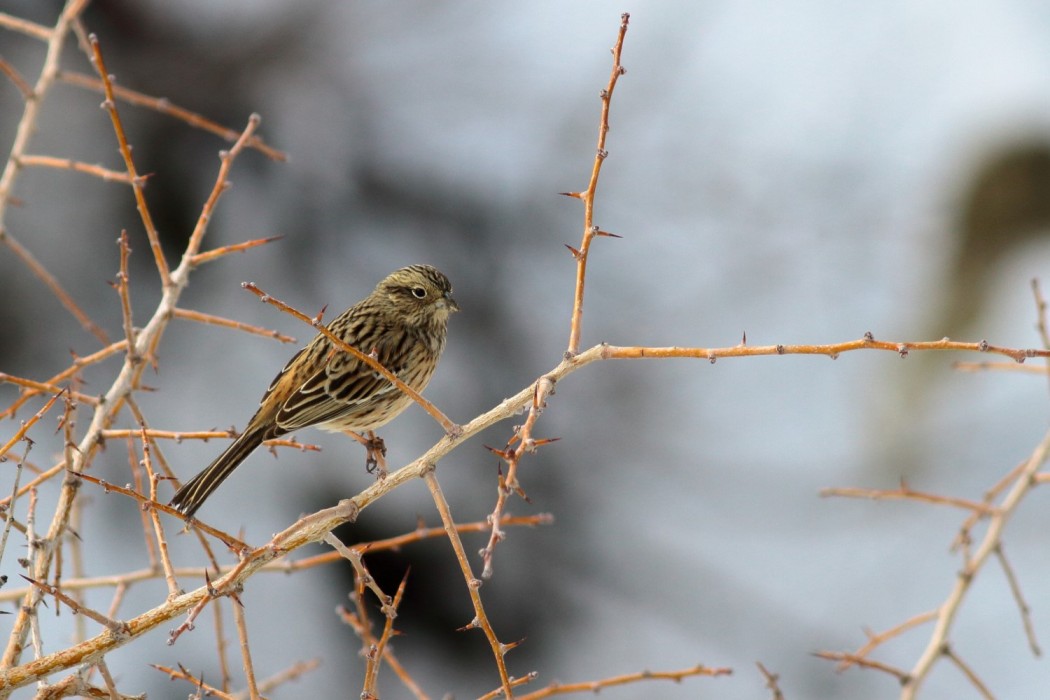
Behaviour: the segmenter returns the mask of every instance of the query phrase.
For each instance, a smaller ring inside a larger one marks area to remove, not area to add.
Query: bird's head
[[[397,270],[389,275],[377,285],[374,294],[388,301],[409,324],[419,326],[446,322],[450,314],[459,310],[459,306],[451,295],[452,287],[447,277],[434,267],[427,265],[414,265]]]

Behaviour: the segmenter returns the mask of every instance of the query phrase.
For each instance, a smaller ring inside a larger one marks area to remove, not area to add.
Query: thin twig
[[[1041,656],[1041,650],[1035,632],[1031,617],[1031,610],[1025,599],[1017,577],[1004,552],[1002,543],[999,543],[994,552],[1007,579],[1013,597],[1018,607],[1026,637],[1033,655],[1037,657]]]
[[[943,650],[943,655],[954,663],[962,672],[982,697],[986,700],[995,700],[995,698],[986,685],[977,675],[975,671],[958,656],[951,647],[947,646]]]
[[[536,390],[525,423],[517,429],[512,442],[517,441],[517,448],[511,449],[509,445],[503,450],[490,449],[504,460],[509,467],[505,477],[501,474],[498,481],[497,500],[494,508],[488,519],[491,524],[491,530],[488,543],[480,552],[483,562],[482,579],[490,579],[493,573],[493,560],[495,548],[506,536],[500,525],[510,493],[517,493],[523,498],[527,498],[517,479],[517,471],[521,458],[525,453],[534,451],[538,447],[557,439],[534,439],[532,433],[539,415],[546,406],[547,397],[554,391],[554,381],[542,376],[536,383]]]
[[[385,653],[389,645],[390,640],[394,633],[393,623],[396,616],[396,612],[401,603],[408,579],[409,572],[406,571],[390,605],[395,614],[386,614],[383,632],[374,649],[369,652],[367,659],[365,677],[361,697],[371,696],[378,699],[378,674],[383,661],[386,657]]]
[[[864,668],[880,671],[891,675],[898,679],[902,685],[909,681],[909,676],[907,672],[891,665],[864,657],[857,656],[853,654],[840,652],[821,651],[813,654],[818,658],[839,662],[840,666],[847,667],[855,665]]]
[[[475,613],[475,619],[465,627],[481,629],[489,643],[498,669],[505,698],[513,698],[511,680],[505,664],[505,654],[514,646],[501,643],[496,636],[481,599],[479,591],[482,582],[474,576],[463,545],[458,533],[447,501],[437,480],[433,469],[428,469],[423,476],[437,508],[463,574]]]
[[[150,109],[175,118],[191,126],[213,134],[228,142],[235,142],[242,133],[237,130],[228,128],[191,111],[173,104],[166,98],[155,98],[119,85],[113,85],[113,96],[129,104]],[[56,78],[67,84],[91,90],[103,94],[105,89],[103,82],[91,76],[71,71],[60,71]],[[269,158],[276,161],[287,161],[286,154],[267,145],[260,136],[251,136],[247,142],[248,147],[259,151]]]
[[[400,662],[389,645],[383,648],[381,655],[383,660],[397,676],[400,681],[416,700],[429,700],[429,696],[425,693]],[[356,614],[344,607],[340,607],[337,612],[341,620],[350,626],[363,641],[371,634],[367,626],[369,620],[360,620],[360,613]]]
[[[582,241],[579,250],[569,247],[577,263],[576,283],[567,354],[571,356],[579,352],[586,271],[590,246],[595,236],[601,233],[599,229],[593,222],[594,200],[601,168],[608,154],[606,147],[606,139],[609,128],[609,113],[613,92],[620,76],[626,72],[621,63],[621,55],[630,15],[625,13],[621,15],[621,23],[618,37],[612,50],[613,65],[607,86],[600,93],[602,105],[596,152],[590,180],[585,191],[565,194],[581,199],[584,205],[584,228]]]
[[[1032,278],[1031,285],[1036,306],[1037,318],[1036,326],[1044,349],[1050,349],[1050,329],[1048,329],[1048,323],[1047,316],[1048,306],[1046,300],[1042,294],[1038,278]],[[1047,371],[1048,381],[1050,381],[1050,361],[1044,371]]]
[[[125,131],[117,109],[113,86],[113,79],[107,71],[97,37],[93,34],[88,37],[93,54],[92,61],[102,81],[105,97],[102,106],[109,114],[129,179],[130,178],[139,213],[152,251],[162,287],[167,288],[171,285],[170,268],[165,258],[158,234],[144,196],[145,179],[140,176],[134,163]]]
[[[361,552],[358,548],[347,548],[333,533],[329,532],[322,538],[325,542],[338,552],[340,556],[351,563],[362,585],[372,591],[379,601],[382,612],[389,618],[396,617],[396,606],[392,605],[392,598],[382,590],[368,571],[364,564]]]
[[[76,319],[84,329],[90,333],[103,345],[110,343],[107,334],[96,324],[92,320],[55,277],[37,260],[35,256],[7,231],[0,225],[0,239],[22,262],[37,277],[47,286],[59,301]],[[4,198],[4,191],[0,185],[0,213],[2,213]]]
[[[0,57],[0,72],[7,76],[21,93],[24,99],[29,100],[33,95],[33,88],[25,80],[19,72],[6,60]]]
[[[699,676],[714,677],[732,675],[732,669],[723,667],[719,668],[699,665],[678,671],[645,671],[621,675],[599,680],[564,684],[560,683],[553,683],[542,689],[520,696],[518,700],[539,700],[557,695],[585,692],[596,694],[606,688],[658,680],[667,680],[678,683],[686,678]],[[490,693],[481,698],[495,698],[499,696]]]
[[[772,692],[773,696],[773,700],[785,700],[784,695],[779,686],[779,676],[771,672],[760,662],[756,662],[756,665],[766,682],[766,688]]]
[[[171,599],[182,592],[175,577],[174,568],[169,555],[167,540],[157,511],[152,508],[148,508],[160,558],[168,588],[168,595]],[[145,433],[146,429],[144,425],[141,429],[141,437],[143,453],[143,459],[142,463],[148,476],[150,487],[150,501],[158,502],[157,486],[158,482],[158,475],[154,473],[151,457],[151,442]]]
[[[201,323],[226,327],[262,336],[276,339],[283,343],[296,343],[296,338],[285,335],[277,331],[201,312],[179,308],[174,311],[174,317]]]
[[[52,40],[55,29],[29,21],[19,17],[13,16],[4,12],[0,12],[0,27],[21,33],[36,39],[47,42]]]
[[[59,397],[64,396],[66,392],[63,390],[57,393],[38,411],[29,420],[24,422],[19,430],[2,446],[0,446],[0,457],[4,456],[12,447],[25,437],[26,433],[49,411]]]
[[[232,244],[193,255],[191,259],[192,265],[198,266],[204,263],[213,261],[232,253],[241,252],[282,239],[283,236],[278,235],[265,238],[251,240],[237,244]]]
[[[39,155],[25,155],[18,158],[18,164],[22,167],[39,167],[73,171],[94,176],[106,182],[117,182],[131,185],[132,180],[128,173],[109,169],[96,165],[70,159]]]
[[[82,614],[104,626],[116,635],[125,635],[130,631],[127,623],[109,618],[102,614],[88,607],[79,605],[74,599],[65,594],[57,588],[46,583],[38,581],[23,575],[24,579],[42,591],[52,596],[66,605],[77,614]]]
[[[936,619],[938,610],[931,610],[917,615],[881,633],[866,632],[869,640],[855,652],[851,654],[836,667],[839,672],[847,669],[854,663],[854,659],[867,658],[870,653],[879,646],[909,630]]]
[[[243,666],[247,683],[248,691],[250,700],[260,700],[260,696],[256,681],[249,642],[244,610],[239,600],[234,599],[232,608],[239,640]]]
[[[988,504],[972,501],[965,499],[918,491],[911,489],[902,481],[901,486],[893,490],[856,488],[824,488],[818,493],[823,497],[829,497],[833,496],[877,500],[908,500],[937,505],[948,505],[968,510],[977,515],[986,516],[995,513],[995,508]]]

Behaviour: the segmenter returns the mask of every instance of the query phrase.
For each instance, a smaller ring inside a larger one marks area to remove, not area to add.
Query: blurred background
[[[1033,0],[991,3],[669,2],[395,3],[95,0],[85,16],[119,82],[240,129],[258,111],[266,141],[290,154],[284,165],[249,151],[238,160],[205,247],[282,234],[282,241],[199,268],[181,306],[282,330],[306,342],[311,332],[239,288],[246,279],[307,312],[344,309],[397,266],[428,261],[448,273],[463,311],[452,319],[448,351],[426,395],[463,423],[555,366],[566,346],[575,267],[563,244],[580,242],[582,206],[556,193],[583,188],[591,171],[600,105],[621,10],[632,12],[594,221],[624,239],[597,239],[591,253],[582,347],[599,343],[720,347],[739,343],[828,343],[859,338],[978,341],[1017,347],[1038,346],[1030,280],[1050,270],[1050,9]],[[733,677],[605,691],[610,697],[767,698],[756,660],[778,674],[787,698],[886,698],[899,689],[891,676],[854,670],[841,674],[812,652],[855,650],[866,636],[940,605],[952,588],[961,560],[947,549],[966,513],[923,505],[819,498],[824,486],[896,487],[903,477],[916,489],[975,499],[1033,450],[1047,428],[1047,381],[1037,375],[959,373],[951,362],[988,357],[857,352],[843,356],[622,362],[591,365],[561,383],[536,433],[562,439],[524,462],[519,477],[533,502],[512,501],[513,514],[552,513],[554,526],[509,532],[482,593],[501,640],[526,642],[507,657],[513,675],[539,670],[538,685],[694,665],[732,666]],[[20,176],[5,226],[57,276],[113,338],[121,336],[118,299],[107,283],[118,271],[118,231],[132,236],[134,308],[143,324],[159,297],[151,256],[129,190],[81,175],[33,168]],[[322,658],[321,668],[269,697],[356,697],[363,679],[358,640],[334,613],[350,589],[349,567],[333,566],[289,576],[256,575],[243,594],[258,676],[270,676],[297,659]],[[295,348],[228,330],[174,321],[160,349],[160,366],[141,402],[154,427],[185,431],[245,425],[265,387]],[[388,591],[412,567],[395,649],[431,696],[475,697],[499,683],[482,635],[455,631],[474,616],[447,541],[435,540],[369,560]],[[323,446],[322,453],[256,453],[208,502],[202,518],[258,544],[297,518],[367,486],[363,450],[343,438],[305,430],[298,439]],[[146,195],[174,266],[214,180],[222,141],[162,115],[126,106],[121,108],[140,172],[152,173]],[[100,346],[8,251],[0,248],[0,370],[42,380]],[[1036,697],[1050,680],[1045,662],[1031,656],[1005,576],[991,563],[969,592],[952,645],[998,697]],[[97,94],[60,84],[49,95],[30,152],[122,167]],[[146,665],[180,663],[218,679],[209,622],[168,648],[164,629],[108,658],[123,691],[179,698],[189,691]],[[482,445],[502,446],[512,433],[509,421],[472,440],[437,469],[457,520],[482,520],[495,504],[497,461]],[[1004,543],[1044,639],[1050,632],[1045,493],[1038,489],[1010,523]],[[113,546],[88,564],[91,575],[140,568],[146,561],[136,506],[87,486],[86,536]],[[339,534],[347,543],[388,536],[440,521],[422,482],[396,491]],[[382,431],[394,469],[441,437],[435,423],[415,407]],[[222,450],[215,441],[161,446],[178,473],[187,479]],[[35,80],[44,45],[6,31],[0,37],[3,57]],[[929,637],[929,625],[886,645],[874,657],[910,670]],[[976,696],[958,670],[942,662],[925,686],[927,697]],[[0,80],[0,137],[9,145],[23,106],[17,89]],[[127,618],[157,604],[167,592],[159,581],[131,588],[118,614]],[[1,0],[0,10],[53,25],[57,1]],[[130,480],[125,445],[112,444],[95,471],[118,484]],[[59,456],[61,439],[42,430],[32,457],[46,466]],[[178,565],[205,565],[194,541],[173,541]],[[117,363],[89,372],[89,393],[109,386]],[[71,41],[62,66],[91,70]],[[384,698],[408,696],[385,669]],[[88,600],[106,610],[112,591],[99,591]],[[18,394],[0,384],[3,406]]]

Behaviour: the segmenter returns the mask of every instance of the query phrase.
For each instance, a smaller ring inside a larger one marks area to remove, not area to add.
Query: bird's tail
[[[212,463],[180,488],[173,497],[169,505],[190,518],[211,494],[251,452],[255,450],[264,440],[264,429],[245,430],[213,463]]]

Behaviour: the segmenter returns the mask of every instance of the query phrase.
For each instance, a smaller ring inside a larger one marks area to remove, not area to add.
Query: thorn
[[[742,347],[747,345],[747,340],[746,331],[743,331],[742,336],[742,340],[740,344]]]
[[[327,308],[327,304],[325,304],[319,311],[312,321],[315,326],[321,324],[322,320]]]
[[[566,248],[570,251],[573,256],[575,260],[579,261],[582,259],[582,255],[580,251],[573,247],[567,244],[564,244]]]
[[[487,449],[494,454],[505,460],[509,459],[509,452],[495,448],[487,445],[482,445]]]
[[[527,639],[523,637],[523,638],[517,641],[508,643],[500,643],[500,647],[499,647],[501,655],[504,655],[508,652],[521,645]]]
[[[622,240],[623,236],[613,233],[600,230],[595,231],[595,235],[599,236],[617,238]]]
[[[560,192],[556,194],[563,196],[570,197],[572,198],[583,199],[583,192]]]

